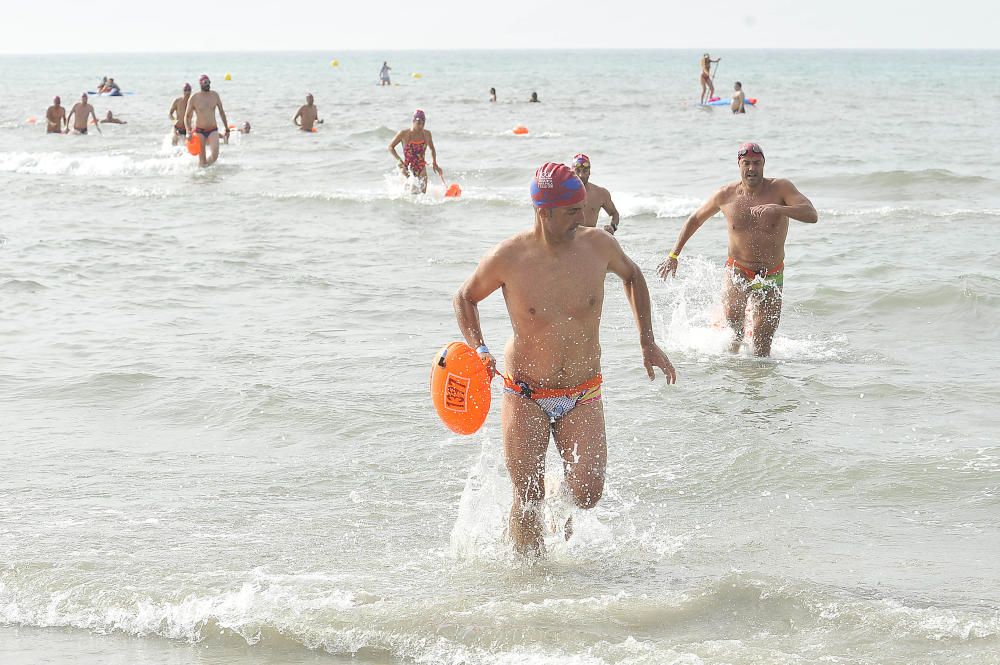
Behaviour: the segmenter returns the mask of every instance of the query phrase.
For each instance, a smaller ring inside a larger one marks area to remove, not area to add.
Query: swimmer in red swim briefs
[[[597,504],[603,493],[607,447],[602,395],[600,328],[606,275],[612,272],[621,278],[639,330],[643,362],[650,380],[655,379],[654,367],[661,369],[670,384],[676,380],[674,368],[654,339],[648,290],[641,269],[627,256],[611,233],[584,225],[585,187],[581,180],[564,164],[547,163],[537,170],[530,187],[535,216],[533,226],[500,243],[484,257],[453,299],[457,320],[465,339],[495,372],[496,361],[485,344],[477,304],[501,287],[514,331],[504,350],[502,421],[505,460],[514,490],[507,532],[518,554],[543,554],[543,531],[540,512],[545,493],[545,457],[551,435],[562,460],[566,486],[576,508],[589,509]]]
[[[706,202],[688,218],[666,260],[657,267],[660,276],[676,275],[680,254],[686,243],[705,222],[721,210],[726,218],[728,229],[728,252],[723,293],[723,305],[727,321],[734,334],[731,350],[735,353],[740,347],[744,337],[746,310],[749,301],[754,307],[753,326],[753,353],[758,356],[768,356],[781,314],[785,245],[789,219],[810,223],[817,223],[818,215],[812,204],[789,180],[763,177],[765,159],[762,148],[757,143],[745,143],[738,148],[737,156],[741,180],[723,186]]]

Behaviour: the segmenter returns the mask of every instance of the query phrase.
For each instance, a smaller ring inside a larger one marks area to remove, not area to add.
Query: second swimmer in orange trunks
[[[743,341],[748,301],[753,307],[753,354],[767,357],[781,316],[785,245],[790,219],[811,223],[817,222],[818,216],[813,204],[788,180],[763,177],[765,160],[762,148],[757,143],[745,143],[736,151],[741,180],[725,185],[687,219],[673,248],[658,269],[661,278],[676,274],[680,253],[688,241],[705,222],[721,210],[728,224],[728,252],[723,293],[723,306],[727,321],[734,334],[731,350],[737,353]]]
[[[424,111],[417,109],[413,115],[411,128],[399,131],[389,145],[389,151],[396,159],[402,172],[406,175],[411,176],[416,180],[413,192],[425,193],[427,188],[427,179],[425,153],[428,148],[430,149],[433,170],[443,178],[443,172],[436,160],[436,151],[430,131],[425,129],[426,117]],[[396,151],[396,146],[401,143],[403,148],[403,158]]]
[[[614,237],[600,229],[584,226],[585,187],[581,180],[564,164],[547,163],[537,170],[530,189],[535,214],[533,226],[501,242],[482,259],[472,276],[461,287],[453,300],[459,326],[466,340],[492,369],[496,362],[485,344],[479,318],[478,303],[501,288],[514,330],[503,353],[505,368],[502,420],[505,463],[513,486],[513,498],[507,531],[517,553],[542,554],[543,534],[540,512],[545,493],[545,457],[551,435],[562,460],[565,482],[576,508],[590,509],[597,504],[603,493],[607,447],[601,388],[600,328],[606,275],[612,272],[621,278],[639,330],[643,361],[650,380],[658,367],[672,384],[676,379],[673,366],[654,340],[648,290],[641,269],[626,255]]]

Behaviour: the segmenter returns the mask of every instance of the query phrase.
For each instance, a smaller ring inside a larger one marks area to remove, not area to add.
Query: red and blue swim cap
[[[548,209],[573,205],[584,201],[586,197],[586,189],[582,182],[569,167],[563,164],[549,162],[538,168],[532,181],[530,187],[531,196],[534,207]]]
[[[590,158],[585,154],[581,153],[574,156],[573,165],[576,166],[590,166]]]

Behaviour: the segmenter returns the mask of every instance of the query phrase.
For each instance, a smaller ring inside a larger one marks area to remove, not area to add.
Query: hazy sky
[[[890,0],[787,0],[672,2],[662,0],[552,1],[501,0],[496,2],[369,0],[311,0],[180,3],[139,0],[99,0],[92,2],[61,0],[5,0],[0,30],[0,53],[298,50],[342,51],[353,49],[550,48],[969,48],[999,48],[1000,2],[964,0],[933,2]],[[197,12],[197,21],[182,18]]]

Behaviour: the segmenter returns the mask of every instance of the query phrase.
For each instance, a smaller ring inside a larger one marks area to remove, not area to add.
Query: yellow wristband
[[[679,255],[672,251],[668,254],[668,258],[675,260],[679,260]]]

